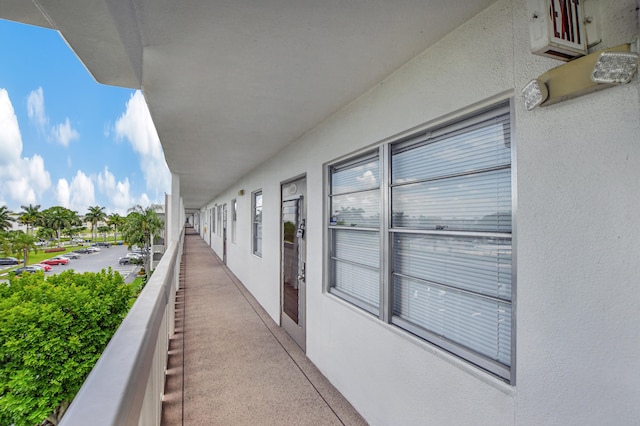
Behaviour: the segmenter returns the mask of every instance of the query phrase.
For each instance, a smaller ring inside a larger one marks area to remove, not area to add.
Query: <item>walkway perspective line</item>
[[[367,425],[361,416],[315,367],[295,343],[269,316],[194,230],[187,227],[182,263],[180,271],[181,287],[177,295],[175,335],[170,340],[167,380],[163,406],[162,425]]]

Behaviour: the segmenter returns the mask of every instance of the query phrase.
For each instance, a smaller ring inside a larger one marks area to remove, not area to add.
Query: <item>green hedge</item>
[[[57,424],[133,303],[134,287],[124,284],[121,274],[109,270],[98,273],[77,274],[70,270],[46,278],[42,272],[10,278],[8,284],[0,282],[0,425],[32,426],[41,423],[46,419]]]

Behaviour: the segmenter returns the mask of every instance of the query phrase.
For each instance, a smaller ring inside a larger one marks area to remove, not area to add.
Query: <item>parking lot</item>
[[[126,246],[115,245],[108,248],[101,247],[99,252],[87,254],[80,254],[80,259],[70,259],[66,265],[56,265],[52,266],[50,271],[46,272],[45,275],[49,275],[59,273],[68,269],[72,269],[77,272],[81,273],[86,272],[98,272],[103,269],[111,268],[119,273],[124,277],[126,282],[132,281],[135,277],[135,272],[139,266],[130,264],[122,265],[118,263],[119,258],[125,256],[128,251]],[[57,256],[59,253],[51,253],[51,257]],[[0,270],[10,267],[0,266]]]

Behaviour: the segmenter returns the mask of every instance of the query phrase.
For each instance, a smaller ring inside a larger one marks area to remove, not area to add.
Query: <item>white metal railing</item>
[[[169,337],[174,331],[175,317],[175,295],[178,288],[180,266],[184,237],[184,228],[177,242],[170,243],[163,257],[143,290],[92,370],[61,421],[60,426],[93,425],[111,425],[115,426],[134,425],[160,425],[168,350]]]

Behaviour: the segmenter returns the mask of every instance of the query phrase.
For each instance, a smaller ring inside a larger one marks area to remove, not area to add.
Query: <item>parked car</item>
[[[44,241],[39,241],[34,243],[35,246],[40,246],[38,247],[46,246],[48,243]]]
[[[125,257],[131,258],[135,258],[142,259],[143,257],[143,255],[139,253],[135,252],[130,252],[126,254]]]
[[[125,265],[133,263],[134,259],[135,258],[125,257],[120,257],[118,263],[121,265]]]
[[[112,243],[104,242],[97,242],[93,244],[92,245],[92,246],[97,247],[103,247],[110,248],[111,244]]]
[[[23,273],[34,273],[40,271],[44,270],[43,269],[34,265],[30,265],[28,266],[19,268],[13,271],[16,275],[19,275]]]
[[[52,258],[43,260],[39,263],[50,265],[54,265],[67,264],[69,261],[69,259],[63,256],[57,256]]]
[[[78,259],[82,256],[76,252],[69,252],[62,255],[60,256],[62,256],[69,259]]]
[[[42,263],[37,263],[39,264],[30,265],[39,268],[45,271],[46,272],[50,271],[52,267],[50,265]]]
[[[86,247],[81,249],[75,250],[75,253],[86,254],[95,253],[100,251],[100,249],[96,247]]]
[[[19,260],[13,257],[3,257],[5,258],[0,258],[0,265],[15,265],[19,264]]]

